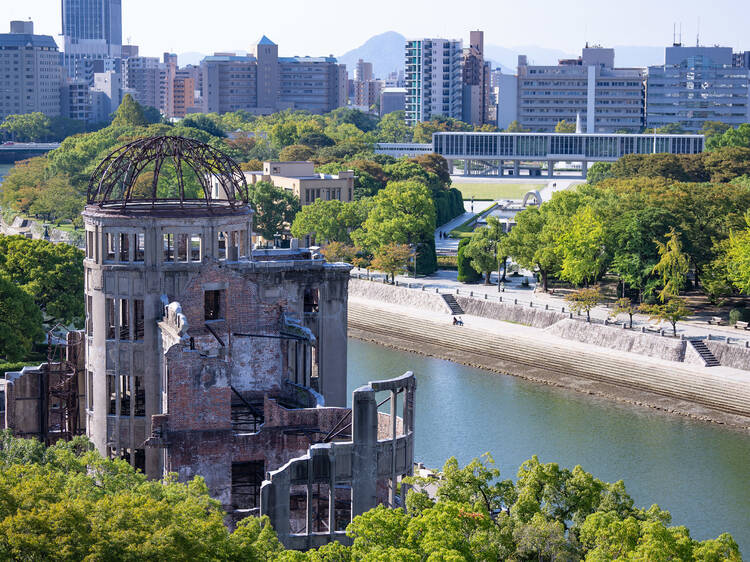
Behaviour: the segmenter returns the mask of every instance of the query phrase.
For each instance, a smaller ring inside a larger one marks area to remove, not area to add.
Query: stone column
[[[352,518],[362,514],[376,506],[377,500],[377,443],[378,419],[375,392],[370,386],[363,386],[354,391],[352,402],[352,433],[353,437],[352,460]]]

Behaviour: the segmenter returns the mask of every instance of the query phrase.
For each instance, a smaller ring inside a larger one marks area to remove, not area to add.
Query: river
[[[0,186],[2,183],[3,177],[8,173],[13,166],[13,164],[0,164]]]
[[[517,469],[523,461],[537,454],[542,462],[555,462],[570,468],[578,464],[598,478],[610,482],[622,479],[637,505],[649,507],[653,502],[672,513],[674,525],[686,525],[695,539],[714,538],[724,531],[732,533],[745,554],[750,555],[750,434],[691,420],[492,373],[450,362],[395,350],[350,339],[348,350],[348,392],[368,381],[397,376],[408,370],[414,371],[417,378],[415,457],[429,467],[440,468],[448,456],[455,456],[462,465],[486,452],[491,452],[504,478],[515,478]]]

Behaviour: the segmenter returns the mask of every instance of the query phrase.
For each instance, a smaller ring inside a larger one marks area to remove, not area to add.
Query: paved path
[[[522,270],[518,277],[509,276],[498,291],[496,271],[491,276],[492,284],[488,286],[481,283],[471,284],[457,282],[457,271],[439,270],[433,274],[428,276],[420,276],[416,279],[411,276],[404,275],[395,277],[399,282],[410,283],[432,289],[438,288],[443,292],[454,292],[458,289],[462,295],[468,296],[471,291],[482,299],[486,293],[490,299],[497,299],[500,295],[506,302],[516,299],[518,303],[525,304],[531,303],[542,305],[548,304],[551,309],[559,310],[563,307],[569,311],[569,306],[562,296],[542,292],[540,287],[537,291],[536,278],[528,272]],[[750,342],[750,332],[739,330],[729,326],[719,326],[709,325],[702,319],[688,319],[677,324],[677,333],[690,337],[706,337],[710,334],[716,338],[730,338],[734,341],[744,340]],[[642,326],[656,326],[671,334],[672,329],[670,324],[650,321],[646,315],[638,314],[634,316],[634,326],[637,330]],[[611,310],[602,305],[591,311],[591,318],[602,322],[610,317]],[[371,271],[371,277],[382,279],[385,275]],[[627,315],[622,314],[617,318],[618,322],[628,321]],[[365,270],[360,271],[355,268],[352,273],[366,274]],[[524,278],[529,284],[523,285]]]
[[[436,249],[443,250],[457,250],[460,239],[446,238],[441,238],[438,234],[443,231],[446,235],[452,230],[459,226],[474,216],[484,211],[496,203],[493,201],[475,201],[473,204],[473,213],[471,209],[472,205],[471,201],[464,200],[464,206],[466,212],[436,229],[435,234],[435,241]]]

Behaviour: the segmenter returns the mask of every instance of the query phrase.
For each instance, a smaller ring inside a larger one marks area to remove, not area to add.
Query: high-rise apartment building
[[[356,66],[354,73],[354,81],[365,82],[369,81],[374,79],[373,66],[371,62],[367,62],[362,59],[359,59]]]
[[[202,77],[202,111],[222,113],[243,110],[258,114],[266,114],[287,108],[305,110],[315,113],[325,113],[346,104],[347,84],[346,68],[331,57],[278,57],[278,46],[264,36],[255,47],[253,55],[238,56],[233,53],[218,53],[201,61]]]
[[[462,80],[463,84],[462,101],[462,120],[473,125],[480,126],[490,122],[490,108],[491,104],[490,89],[490,63],[484,60],[484,42],[483,31],[470,31],[470,46],[464,50],[462,64]]]
[[[128,58],[125,62],[124,81],[126,87],[132,90],[134,98],[140,105],[160,108],[163,96],[162,87],[162,74],[161,63],[157,57],[145,57],[138,56]]]
[[[734,57],[730,47],[689,47],[676,44],[666,48],[664,66],[649,66],[646,90],[646,126],[656,128],[677,124],[686,132],[698,132],[705,121],[718,121],[734,126],[750,121],[750,69],[743,65],[743,57]]]
[[[122,48],[122,0],[62,0],[62,34],[64,38],[64,64],[70,77],[83,78],[86,71],[85,59],[97,59],[120,58]]]
[[[462,42],[458,40],[424,38],[426,39],[406,40],[405,53],[406,121],[410,124],[430,120],[438,115],[458,119],[462,119],[462,77],[461,72]]]
[[[29,21],[13,21],[10,25],[10,33],[0,34],[0,122],[9,114],[22,114],[32,112],[41,112],[49,116],[59,116],[61,111],[60,98],[61,93],[62,67],[60,63],[60,54],[55,40],[49,35],[34,35],[33,30],[33,23]]]
[[[529,65],[526,56],[520,54],[518,65],[518,102],[517,117],[521,126],[535,132],[552,132],[559,121],[563,120],[574,124],[579,116],[585,132],[639,132],[643,125],[644,75],[640,68],[614,68],[614,49],[587,46],[577,59],[561,60],[557,66],[543,66]]]
[[[187,113],[191,112],[195,106],[195,83],[192,77],[178,76],[174,78],[173,87],[173,117],[180,118],[184,117]]]

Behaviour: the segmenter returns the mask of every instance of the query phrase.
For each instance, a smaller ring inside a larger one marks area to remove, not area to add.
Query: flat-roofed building
[[[50,117],[59,116],[61,112],[61,98],[62,70],[60,54],[55,40],[50,35],[34,35],[33,30],[33,23],[29,21],[12,21],[10,27],[10,33],[0,34],[0,122],[9,114],[22,114],[34,112],[41,112]]]
[[[587,46],[577,59],[560,60],[558,65],[529,65],[525,55],[519,55],[517,73],[518,89],[517,108],[517,119],[523,128],[536,132],[553,132],[557,123],[563,120],[569,123],[575,123],[579,115],[585,133],[641,132],[643,125],[644,87],[644,70],[637,68],[614,68],[614,49]]]
[[[676,44],[665,49],[665,64],[661,66],[649,66],[646,90],[646,126],[652,128],[658,128],[675,124],[687,132],[698,132],[706,121],[719,121],[735,127],[750,120],[750,68],[744,65],[744,57],[734,55],[730,47],[689,47]]]
[[[354,174],[353,170],[341,171],[337,174],[316,173],[314,169],[314,163],[307,161],[268,161],[263,163],[263,171],[249,171],[243,172],[249,184],[254,184],[260,181],[269,181],[277,187],[293,192],[299,199],[302,205],[309,205],[318,199],[329,200],[337,200],[348,202],[353,200]]]

